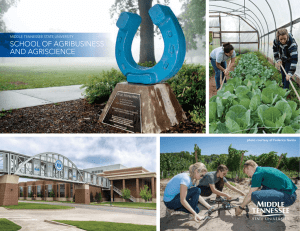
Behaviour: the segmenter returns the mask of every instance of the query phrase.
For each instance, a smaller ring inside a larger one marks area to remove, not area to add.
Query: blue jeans
[[[277,206],[274,207],[270,206],[271,207],[260,206],[259,207],[258,202],[275,202],[279,203],[284,202],[284,207],[286,207],[290,206],[296,201],[297,197],[296,193],[295,192],[291,195],[281,191],[274,189],[269,188],[265,186],[264,185],[260,191],[258,191],[252,192],[251,198],[252,200],[259,208],[264,209],[266,208],[271,210],[273,208],[274,210]],[[269,214],[271,214],[267,211],[264,213]]]
[[[188,189],[187,193],[186,200],[193,209],[197,214],[201,211],[200,210],[197,205],[198,205],[198,200],[201,192],[200,188],[196,187],[195,187]],[[187,213],[191,213],[181,204],[180,199],[180,193],[176,195],[171,201],[167,202],[164,201],[165,204],[167,208],[172,209],[176,211],[182,211]]]
[[[283,68],[280,68],[282,76],[283,89],[289,89],[289,81],[286,80],[286,76],[283,70],[281,69]],[[282,66],[283,66],[287,74],[289,71],[291,66],[291,62],[282,62]]]
[[[210,61],[211,59],[211,63],[215,71],[215,77],[217,91],[220,87],[220,74],[221,70],[217,68],[216,63],[216,59],[212,59],[211,57]],[[226,69],[227,65],[226,62],[221,62],[221,66]],[[224,74],[222,71],[222,81],[224,78]],[[225,77],[225,81],[224,83],[228,82],[227,81]]]

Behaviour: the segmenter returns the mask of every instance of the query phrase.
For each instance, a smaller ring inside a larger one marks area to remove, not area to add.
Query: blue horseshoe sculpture
[[[117,26],[119,30],[116,43],[115,54],[118,65],[122,73],[127,77],[127,81],[131,83],[154,84],[164,81],[174,76],[179,71],[183,64],[186,52],[186,44],[184,35],[176,17],[169,7],[158,4],[156,4],[149,10],[149,14],[154,24],[158,26],[162,34],[165,46],[163,55],[160,61],[155,66],[150,68],[139,66],[133,59],[131,51],[132,42],[135,34],[141,22],[141,18],[139,15],[127,12],[122,12],[117,22]]]

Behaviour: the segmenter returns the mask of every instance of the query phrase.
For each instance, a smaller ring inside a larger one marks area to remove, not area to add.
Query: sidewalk
[[[21,231],[47,231],[51,230],[53,231],[60,230],[58,231],[71,230],[80,230],[80,229],[52,224],[44,221],[47,220],[61,220],[94,221],[103,221],[121,223],[128,223],[142,225],[156,225],[156,211],[150,211],[154,214],[145,215],[144,213],[142,216],[143,211],[140,211],[140,214],[129,213],[127,209],[117,208],[113,208],[109,211],[101,206],[95,206],[79,205],[81,206],[74,209],[66,210],[8,210],[0,207],[0,218],[6,218],[23,227],[22,228]],[[60,205],[64,205],[61,202]],[[66,206],[70,206],[68,203]]]
[[[22,108],[35,106],[55,103],[79,99],[84,98],[82,94],[84,91],[84,89],[80,89],[81,85],[71,85],[73,86],[52,87],[46,88],[26,89],[22,90],[18,90],[0,91],[0,110],[6,110]]]

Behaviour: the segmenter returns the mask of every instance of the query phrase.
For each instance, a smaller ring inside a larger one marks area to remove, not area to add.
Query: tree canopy
[[[183,7],[182,5],[183,12],[181,15],[180,20],[183,26],[183,29],[186,40],[187,46],[187,51],[192,49],[196,50],[199,45],[198,43],[197,45],[197,39],[201,36],[205,34],[206,24],[205,16],[206,14],[206,1],[204,0],[180,0],[183,1]]]

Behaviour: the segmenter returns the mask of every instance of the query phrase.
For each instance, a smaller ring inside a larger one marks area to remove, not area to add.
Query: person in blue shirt
[[[294,75],[296,70],[296,66],[298,62],[298,47],[296,42],[292,35],[288,33],[287,29],[283,28],[279,29],[278,29],[276,33],[276,37],[273,42],[273,50],[274,58],[276,61],[278,66],[282,65],[286,72],[287,72],[287,77],[281,67],[280,68],[282,76],[282,80],[283,88],[285,89],[289,89],[289,82],[290,78]]]
[[[165,189],[164,194],[163,201],[167,208],[177,211],[181,211],[192,214],[194,216],[194,220],[198,222],[203,218],[198,215],[200,211],[198,207],[198,201],[205,202],[203,198],[199,199],[201,191],[200,188],[196,187],[199,183],[199,181],[204,175],[208,171],[203,163],[197,162],[199,163],[192,164],[189,168],[189,173],[185,172],[177,175],[172,178],[168,183]]]
[[[255,205],[256,204],[263,214],[268,217],[267,221],[273,222],[281,219],[285,216],[283,212],[279,210],[278,206],[282,206],[286,207],[290,206],[295,203],[297,197],[296,192],[297,188],[290,178],[287,177],[284,173],[277,169],[270,167],[261,167],[256,164],[253,160],[249,160],[245,162],[243,171],[250,177],[252,177],[252,181],[251,188],[249,192],[240,206],[236,208],[236,216],[240,215],[245,206],[252,201]],[[260,187],[262,187],[260,191]]]
[[[225,79],[224,83],[227,83],[226,78],[229,74],[229,70],[233,67],[235,60],[236,54],[234,50],[234,47],[229,43],[224,43],[222,47],[215,48],[211,53],[210,56],[210,60],[213,67],[215,71],[215,78],[217,91],[220,87],[220,74],[222,71],[222,81],[225,77]],[[231,58],[231,63],[227,70],[226,69],[227,66],[226,61]]]

